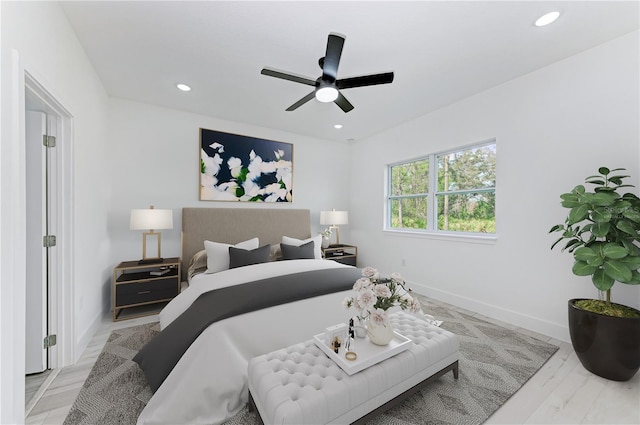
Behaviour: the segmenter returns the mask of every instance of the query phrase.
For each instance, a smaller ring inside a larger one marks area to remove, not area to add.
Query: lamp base
[[[149,264],[154,264],[163,263],[164,261],[165,260],[161,257],[156,257],[158,258],[145,258],[138,261],[138,264],[142,265]]]

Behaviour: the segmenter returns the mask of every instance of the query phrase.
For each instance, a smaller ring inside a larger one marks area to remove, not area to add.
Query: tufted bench
[[[265,424],[329,424],[362,423],[408,397],[433,380],[452,370],[454,378],[458,379],[458,356],[459,342],[457,336],[400,310],[390,316],[394,329],[412,340],[408,349],[386,360],[350,376],[346,373],[319,349],[312,340],[250,359],[248,370],[249,402],[251,408],[256,409]]]

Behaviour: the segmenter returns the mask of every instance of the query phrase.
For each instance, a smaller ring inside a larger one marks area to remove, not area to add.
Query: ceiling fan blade
[[[326,52],[323,63],[323,76],[328,76],[334,82],[337,78],[337,72],[345,39],[345,37],[336,33],[329,33]]]
[[[290,81],[301,83],[307,85],[314,86],[316,85],[316,81],[303,76],[298,75],[291,73],[277,70],[270,68],[265,67],[261,70],[261,74]]]
[[[315,90],[310,93],[286,109],[286,111],[292,111],[296,109],[309,101],[315,97]]]
[[[394,72],[389,72],[387,73],[375,74],[355,77],[337,80],[336,84],[339,89],[345,89],[373,85],[383,84],[387,84],[393,82],[394,76]]]
[[[354,107],[339,91],[338,96],[338,98],[333,102],[335,103],[346,113],[354,109]]]

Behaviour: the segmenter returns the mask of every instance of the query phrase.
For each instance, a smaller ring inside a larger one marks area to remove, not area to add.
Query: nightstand
[[[336,261],[345,264],[355,266],[357,265],[357,247],[352,245],[340,244],[335,245],[331,245],[325,248],[322,248],[322,253],[324,258],[330,260]]]
[[[162,262],[151,264],[141,264],[137,261],[124,261],[115,267],[113,273],[113,298],[114,302],[113,315],[113,320],[117,321],[154,314],[158,313],[168,302],[180,293],[180,258],[165,258]]]

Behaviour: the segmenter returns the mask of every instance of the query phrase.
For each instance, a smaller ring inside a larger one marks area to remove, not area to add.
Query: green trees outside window
[[[387,202],[388,212],[388,228],[433,231],[481,233],[495,233],[495,181],[496,145],[494,141],[485,144],[443,153],[430,155],[421,159],[389,166],[389,182]]]

